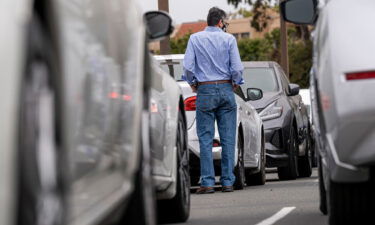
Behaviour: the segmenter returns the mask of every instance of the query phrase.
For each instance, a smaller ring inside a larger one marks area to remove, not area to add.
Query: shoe
[[[196,194],[211,194],[215,192],[214,188],[212,187],[200,187],[196,192]]]
[[[233,186],[223,186],[222,188],[222,192],[233,192],[234,191]]]

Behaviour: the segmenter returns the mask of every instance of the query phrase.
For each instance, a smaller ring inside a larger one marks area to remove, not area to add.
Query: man
[[[234,166],[235,145],[236,135],[237,108],[233,91],[235,88],[244,83],[242,78],[243,66],[241,62],[237,45],[236,40],[233,35],[225,33],[227,25],[225,21],[226,13],[217,7],[213,7],[209,11],[207,19],[208,26],[204,31],[193,34],[190,38],[185,55],[183,64],[184,68],[184,74],[183,79],[189,83],[193,91],[197,93],[196,109],[197,133],[199,139],[200,149],[201,181],[201,187],[197,190],[197,194],[201,194],[214,193],[215,175],[213,163],[212,150],[213,141],[215,130],[215,118],[217,122],[222,148],[221,171],[222,192],[232,192],[235,179],[233,172]]]

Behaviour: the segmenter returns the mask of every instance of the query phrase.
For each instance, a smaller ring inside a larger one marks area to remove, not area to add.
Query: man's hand
[[[193,93],[197,93],[197,86],[195,85],[190,85],[191,89],[192,89]]]
[[[233,88],[233,90],[235,90],[240,86],[236,84],[232,84]]]

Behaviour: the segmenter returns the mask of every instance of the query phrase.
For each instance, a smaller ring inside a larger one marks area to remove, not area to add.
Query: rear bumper
[[[200,157],[200,153],[199,142],[198,140],[189,140],[189,150],[193,153],[198,157]],[[221,155],[222,149],[221,147],[212,147],[212,152],[214,161],[215,160],[219,160],[221,159]]]

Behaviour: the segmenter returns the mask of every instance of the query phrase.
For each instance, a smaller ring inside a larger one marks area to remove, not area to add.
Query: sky
[[[238,11],[232,5],[228,5],[227,0],[169,0],[169,6],[170,14],[176,24],[180,24],[186,22],[192,22],[200,20],[206,20],[207,15],[208,11],[211,7],[216,6],[222,9],[227,12],[233,12]],[[137,0],[143,12],[151,10],[158,10],[158,3],[157,5],[158,0]],[[237,8],[245,8],[249,9],[250,7],[246,4],[240,4]]]

